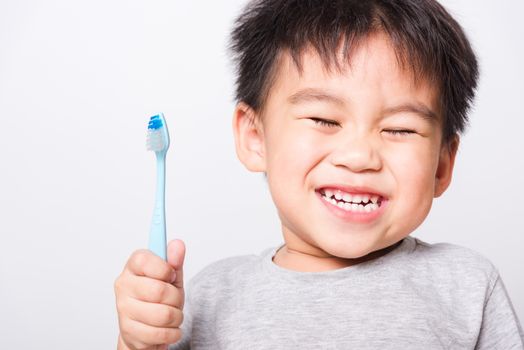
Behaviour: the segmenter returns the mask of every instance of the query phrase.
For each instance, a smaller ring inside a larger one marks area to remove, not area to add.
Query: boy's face
[[[250,170],[266,172],[270,191],[280,217],[287,247],[296,251],[318,257],[358,258],[398,242],[420,225],[429,212],[433,198],[442,194],[449,184],[458,141],[441,146],[442,135],[437,92],[425,83],[414,84],[411,74],[400,70],[393,50],[384,35],[375,35],[367,40],[353,55],[350,68],[345,64],[343,71],[327,71],[318,56],[312,50],[303,54],[303,70],[300,74],[289,56],[283,55],[277,76],[266,103],[263,116],[257,116],[254,125],[248,121],[255,113],[246,105],[239,104],[235,113],[234,127],[239,158]],[[365,201],[361,205],[344,203]]]

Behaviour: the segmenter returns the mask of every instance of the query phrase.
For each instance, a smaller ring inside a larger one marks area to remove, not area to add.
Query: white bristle
[[[162,131],[160,130],[148,130],[146,145],[147,143],[147,150],[152,151],[161,151],[165,147],[165,143],[163,137]]]

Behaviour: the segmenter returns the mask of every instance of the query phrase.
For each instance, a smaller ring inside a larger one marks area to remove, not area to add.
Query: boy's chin
[[[368,244],[362,242],[353,244],[337,244],[332,247],[320,248],[323,250],[329,255],[340,259],[360,261],[361,260],[365,261],[380,257],[391,251],[399,245],[404,237],[401,238],[393,242],[385,242],[377,244],[367,243]]]

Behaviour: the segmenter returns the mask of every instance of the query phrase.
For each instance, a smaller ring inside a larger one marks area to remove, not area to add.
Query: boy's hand
[[[123,271],[116,280],[114,285],[120,332],[118,343],[118,350],[150,350],[165,349],[167,344],[176,343],[182,336],[180,328],[183,318],[184,293],[183,282],[183,264],[185,253],[185,244],[179,240],[169,242],[167,254],[168,263],[148,250],[139,250],[134,252],[129,259]]]

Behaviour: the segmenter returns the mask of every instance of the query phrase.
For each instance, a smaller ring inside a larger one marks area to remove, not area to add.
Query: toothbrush
[[[151,117],[148,125],[147,142],[147,150],[155,152],[157,163],[157,177],[155,205],[151,225],[149,240],[149,249],[154,253],[166,261],[166,233],[165,210],[165,161],[166,155],[169,145],[169,136],[166,122],[162,113],[159,114]]]

